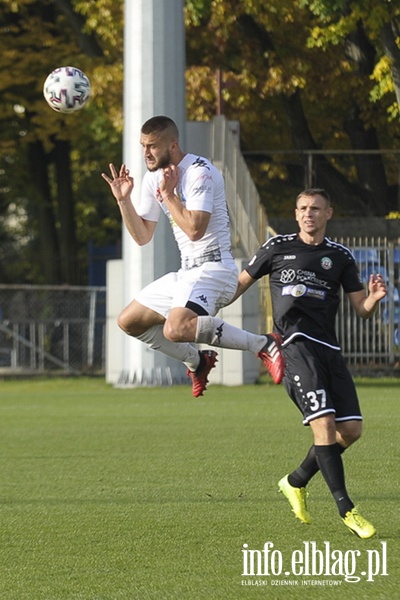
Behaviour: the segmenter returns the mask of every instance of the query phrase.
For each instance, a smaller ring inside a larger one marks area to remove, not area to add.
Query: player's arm
[[[239,275],[237,289],[233,297],[227,305],[231,304],[238,298],[243,294],[244,294],[246,290],[258,280],[252,278],[246,270],[243,270]]]
[[[128,231],[137,244],[140,246],[147,244],[152,238],[156,227],[156,222],[146,220],[139,216],[136,211],[131,200],[131,196],[134,186],[134,181],[125,165],[121,166],[118,174],[113,164],[109,165],[112,178],[102,172],[102,177],[108,183],[115,198],[125,225]]]
[[[130,235],[139,246],[143,246],[150,242],[154,234],[157,223],[155,222],[144,219],[138,215],[130,199],[131,198],[117,202],[125,225]]]
[[[163,170],[163,176],[160,183],[160,191],[162,198],[166,205],[170,213],[172,218],[178,227],[189,237],[191,241],[196,241],[202,239],[207,229],[211,215],[209,212],[198,210],[188,210],[184,205],[179,197],[175,193],[175,189],[178,183],[179,175],[179,168],[173,165],[171,165]]]
[[[370,318],[376,311],[380,301],[387,295],[387,287],[381,275],[379,274],[372,274],[369,279],[368,286],[368,295],[366,295],[365,290],[348,293],[348,297],[353,308],[358,316],[364,319]]]

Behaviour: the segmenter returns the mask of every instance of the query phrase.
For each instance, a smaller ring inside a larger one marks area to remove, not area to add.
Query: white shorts
[[[189,307],[200,315],[205,314],[213,316],[231,300],[237,289],[238,277],[238,270],[234,262],[226,264],[219,262],[207,262],[200,266],[187,270],[180,269],[179,271],[166,274],[145,287],[135,297],[136,301],[167,318],[170,309],[176,307],[186,307],[189,302]]]

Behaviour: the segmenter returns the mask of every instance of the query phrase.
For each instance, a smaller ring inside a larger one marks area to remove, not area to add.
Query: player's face
[[[143,150],[144,157],[147,168],[150,171],[155,171],[161,168],[164,168],[171,164],[171,142],[165,135],[154,133],[146,135],[142,134],[140,140]]]
[[[332,217],[332,209],[324,197],[317,195],[315,196],[305,196],[298,199],[295,214],[300,230],[300,231],[308,236],[313,237],[318,236],[318,234],[324,235],[327,222]]]

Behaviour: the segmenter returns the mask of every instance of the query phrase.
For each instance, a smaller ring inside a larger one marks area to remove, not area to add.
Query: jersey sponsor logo
[[[195,187],[193,190],[193,194],[202,193],[200,192],[211,193],[211,191],[212,191],[210,186],[202,185],[201,186]]]
[[[290,295],[294,297],[300,297],[306,294],[307,290],[306,286],[302,284],[297,284],[299,285],[294,285],[284,286],[282,289],[282,295]]]
[[[296,277],[296,273],[294,269],[283,269],[280,276],[280,281],[283,283],[287,283],[292,282],[295,278]]]
[[[296,296],[294,295],[296,294],[292,293],[294,289],[300,286],[289,285],[288,286],[284,286],[281,291],[282,295],[285,296],[289,295]],[[306,290],[306,286],[303,287],[305,288],[304,292],[304,294]],[[297,294],[300,295],[304,295],[302,294]]]
[[[310,283],[316,285],[320,285],[320,286],[325,288],[330,289],[329,283],[327,281],[317,278],[315,272],[299,269],[297,272],[297,280],[302,281],[300,282]]]
[[[328,257],[323,257],[321,260],[321,265],[323,269],[327,270],[331,269],[333,265],[332,260]]]
[[[210,191],[213,184],[213,178],[212,174],[207,173],[203,171],[196,175],[196,176],[193,183],[197,185],[196,189],[200,188],[200,186],[207,186],[208,184]]]
[[[306,295],[309,296],[319,299],[324,300],[326,296],[326,291],[322,290],[319,290],[311,288],[307,288],[307,292]]]
[[[282,295],[287,296],[289,295],[296,298],[304,296],[312,297],[317,299],[324,300],[326,297],[326,293],[324,290],[320,290],[313,288],[308,287],[303,284],[299,284],[295,285],[290,285],[282,287]]]
[[[204,167],[210,170],[210,168],[204,158],[198,157],[192,164],[195,168],[200,167]]]
[[[303,284],[297,284],[299,285],[291,286],[292,288],[290,292],[293,297],[299,297],[304,295],[307,291],[307,287]]]
[[[323,287],[329,289],[329,285],[328,282],[317,278],[315,272],[299,269],[296,271],[293,269],[282,269],[280,276],[280,283],[288,283],[292,282],[296,280],[299,282],[308,284],[309,283]]]

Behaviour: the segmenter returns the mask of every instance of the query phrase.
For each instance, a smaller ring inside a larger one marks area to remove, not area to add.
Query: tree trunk
[[[314,187],[322,187],[328,192],[333,202],[345,210],[347,214],[354,214],[361,210],[365,212],[365,206],[363,200],[360,196],[357,186],[351,184],[344,175],[333,166],[323,154],[318,154],[313,157],[313,169],[312,178]],[[297,90],[292,96],[283,98],[288,118],[294,146],[300,151],[318,149],[310,131],[307,120],[304,113],[299,90]],[[305,157],[304,164],[304,169],[308,168]]]
[[[381,32],[381,39],[385,50],[385,54],[390,58],[391,65],[390,65],[395,91],[397,102],[400,107],[400,49],[397,44],[396,41],[400,36],[399,28],[393,20],[391,22],[383,26]]]
[[[74,195],[73,194],[70,149],[70,142],[57,140],[55,143],[54,154],[56,174],[59,228],[60,262],[62,283],[76,285],[80,283],[76,234],[75,211]]]
[[[357,177],[368,212],[376,215],[383,216],[389,212],[389,202],[387,181],[381,154],[364,154],[360,153],[355,155],[355,164],[357,172]],[[375,60],[375,49],[369,41],[360,23],[356,30],[346,37],[345,47],[347,57],[356,65],[358,73],[362,76],[370,76],[373,71]],[[360,109],[354,100],[353,105],[344,122],[344,128],[350,139],[352,148],[356,150],[378,150],[380,146],[376,130],[372,127],[366,127],[360,116]]]
[[[41,142],[37,141],[29,145],[29,158],[31,166],[31,171],[34,175],[33,180],[34,187],[36,191],[36,195],[31,205],[33,208],[33,217],[37,220],[38,226],[39,258],[38,261],[42,271],[43,283],[50,284],[59,284],[59,252],[55,218],[52,203],[48,174],[48,156],[45,152]]]
[[[384,216],[390,211],[388,188],[385,171],[382,160],[381,154],[361,154],[354,154],[354,161],[357,172],[357,178],[363,190],[363,197],[368,211],[371,215]],[[345,129],[351,141],[352,147],[357,150],[375,150],[379,149],[379,142],[375,128],[366,129],[358,114],[358,108],[354,107],[354,109],[345,123]]]

